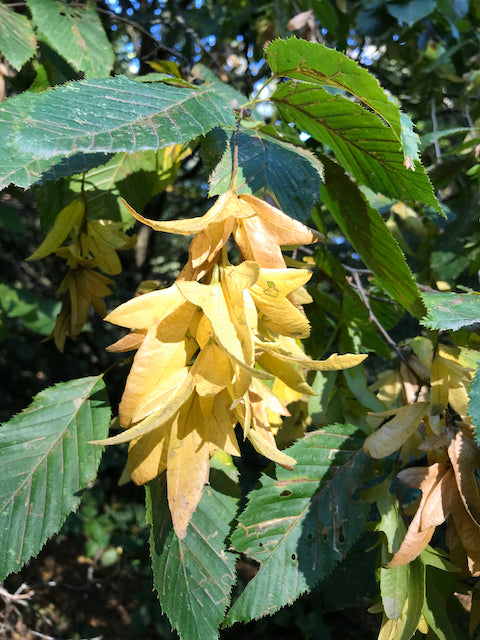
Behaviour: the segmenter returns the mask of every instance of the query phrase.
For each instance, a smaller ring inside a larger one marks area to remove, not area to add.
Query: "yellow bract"
[[[303,377],[306,369],[329,370],[355,366],[366,357],[356,355],[332,356],[324,362],[310,360],[296,339],[309,336],[310,326],[300,304],[311,301],[303,287],[312,275],[308,269],[287,268],[281,250],[281,245],[298,245],[317,241],[321,236],[258,198],[228,191],[200,218],[165,222],[146,219],[124,203],[132,215],[155,230],[194,236],[189,251],[189,260],[173,285],[166,289],[145,293],[121,305],[106,317],[108,321],[130,329],[130,333],[109,348],[114,351],[137,349],[119,408],[119,423],[126,430],[98,444],[130,443],[127,472],[136,483],[145,483],[166,470],[168,499],[175,532],[182,539],[208,479],[209,458],[218,448],[235,457],[241,454],[235,431],[237,423],[258,452],[290,470],[296,461],[277,448],[274,435],[278,418],[290,414],[275,391],[280,385],[282,398],[288,402],[314,393]],[[225,246],[231,235],[234,239],[244,260],[235,266],[228,262]],[[271,388],[265,384],[277,379],[281,382]]]

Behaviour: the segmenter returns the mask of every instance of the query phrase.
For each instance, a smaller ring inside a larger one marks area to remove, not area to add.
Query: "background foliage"
[[[221,631],[222,636],[374,637],[380,621],[366,610],[380,596],[391,627],[383,626],[385,638],[408,638],[429,628],[429,637],[458,638],[474,635],[478,622],[476,581],[454,571],[442,555],[428,550],[395,573],[382,567],[398,547],[398,532],[405,529],[398,505],[410,505],[420,492],[401,486],[397,499],[389,492],[390,472],[399,463],[393,454],[382,463],[368,458],[361,446],[372,427],[366,412],[385,410],[386,396],[378,392],[392,368],[407,378],[402,366],[414,354],[424,363],[422,336],[457,349],[470,349],[472,369],[478,347],[480,236],[478,224],[479,8],[474,1],[431,0],[394,2],[333,0],[258,2],[184,2],[180,0],[67,3],[45,0],[0,4],[0,128],[3,144],[0,153],[0,226],[1,230],[0,343],[3,430],[1,459],[16,465],[22,458],[22,444],[48,427],[36,409],[53,404],[64,420],[63,438],[70,445],[79,407],[70,400],[72,384],[81,385],[83,419],[98,408],[90,424],[97,440],[105,436],[110,418],[100,376],[115,361],[103,378],[115,414],[129,364],[103,350],[121,334],[91,313],[84,331],[59,354],[50,336],[60,307],[55,292],[67,270],[57,255],[27,263],[60,212],[81,194],[92,218],[132,223],[119,197],[150,218],[174,219],[203,214],[210,197],[228,189],[233,162],[235,109],[260,91],[260,99],[238,133],[238,190],[273,198],[289,215],[317,226],[327,239],[309,255],[317,267],[309,290],[315,302],[307,308],[313,329],[305,345],[310,356],[321,359],[333,351],[371,353],[366,366],[340,372],[317,372],[310,382],[316,392],[278,434],[284,447],[304,432],[327,428],[292,446],[299,463],[294,473],[273,469],[246,444],[241,463],[218,460],[187,537],[179,541],[171,531],[160,479],[148,486],[146,526],[141,489],[116,485],[127,455],[123,448],[107,448],[96,479],[99,456],[77,450],[78,478],[55,493],[43,531],[29,529],[32,542],[23,555],[1,556],[2,576],[19,567],[59,527],[85,487],[83,503],[37,560],[4,584],[13,593],[25,581],[33,587],[22,618],[14,601],[5,596],[4,633],[33,630],[57,637],[128,637],[172,637],[170,623],[184,639],[215,637],[227,609],[232,585],[234,602],[223,624],[259,618],[297,600],[271,617]],[[108,310],[131,297],[144,279],[169,286],[186,260],[188,241],[139,227],[136,249],[122,252],[122,274],[114,276]],[[205,601],[205,591],[192,592],[205,570],[193,560],[208,553],[204,535],[212,515],[222,532],[207,564],[221,579]],[[293,520],[292,530],[276,547],[275,531],[256,537],[257,548],[241,532],[269,517]],[[101,608],[68,616],[70,586],[104,602]],[[315,452],[337,450],[336,438],[350,436],[333,479]],[[58,464],[58,441],[37,458],[28,473],[34,490],[43,466]],[[278,581],[279,566],[291,575],[283,591],[263,601],[268,585]],[[479,373],[471,384],[470,416],[479,424]],[[352,512],[338,514],[330,509],[333,495],[347,496]],[[167,623],[151,590],[147,540],[149,535],[155,582]],[[345,538],[337,518],[355,518],[356,525]],[[324,554],[323,570],[310,575],[311,560]],[[279,503],[277,482],[292,482],[291,488]],[[240,525],[223,547],[240,504]],[[437,531],[432,547],[445,549],[443,534]],[[29,412],[11,419],[40,391]],[[287,50],[276,40],[297,35]],[[297,509],[314,501],[315,515]],[[189,143],[171,157],[169,145]],[[359,497],[357,490],[388,478]],[[54,598],[58,606],[45,612],[45,603]],[[352,124],[360,117],[365,129],[360,131]],[[208,621],[198,612],[209,606]],[[469,624],[461,606],[472,611]],[[11,491],[3,481],[2,496]]]

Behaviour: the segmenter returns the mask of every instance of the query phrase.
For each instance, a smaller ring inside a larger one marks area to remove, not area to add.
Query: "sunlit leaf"
[[[78,492],[83,489],[95,478],[102,450],[88,443],[92,438],[102,438],[107,434],[110,420],[110,411],[103,381],[99,376],[78,379],[56,385],[38,394],[29,408],[0,427],[0,580],[13,571],[18,571],[31,556],[36,556],[48,538],[59,530],[68,514],[79,506],[80,499]]]
[[[372,414],[378,417],[387,417],[393,415],[393,417],[373,433],[367,437],[364,444],[364,448],[368,454],[375,458],[382,458],[389,455],[401,447],[405,440],[415,432],[424,416],[428,413],[429,403],[425,402],[418,402],[413,404],[405,405],[397,409],[385,412],[381,412]]]
[[[277,467],[275,475],[262,475],[261,487],[250,493],[247,507],[240,517],[238,525],[232,537],[232,547],[260,563],[260,569],[231,608],[226,619],[229,624],[269,615],[294,600],[302,593],[331,572],[337,563],[344,557],[362,531],[368,511],[367,503],[353,497],[368,475],[368,461],[361,449],[363,438],[352,425],[331,425],[327,429],[310,434],[285,451],[298,461],[293,471]]]

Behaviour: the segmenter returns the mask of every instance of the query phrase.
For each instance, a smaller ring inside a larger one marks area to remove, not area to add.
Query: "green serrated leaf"
[[[385,194],[402,201],[418,201],[440,210],[439,205],[433,193],[432,187],[420,163],[410,162],[415,171],[407,169],[404,164],[404,156],[396,134],[376,116],[359,105],[339,95],[332,95],[323,89],[306,83],[289,81],[280,85],[272,96],[272,100],[287,121],[293,121],[299,129],[308,133],[314,138],[331,148],[338,161],[351,172],[359,183],[365,185],[373,191]]]
[[[84,156],[83,163],[88,162],[88,155],[164,148],[172,144],[182,144],[206,133],[216,126],[235,126],[234,112],[224,97],[206,89],[191,89],[162,84],[141,84],[121,76],[100,80],[73,82],[46,92],[32,94],[26,93],[7,100],[0,105],[0,135],[4,143],[0,150],[0,189],[12,183],[25,188],[36,182],[45,171],[50,170],[49,179],[81,173],[81,167],[70,170],[69,164],[77,155]],[[98,157],[88,168],[103,164],[108,158],[103,157],[103,162]]]
[[[475,428],[475,440],[480,446],[480,361],[479,359],[474,377],[470,385],[469,392],[469,397],[468,414],[472,417]]]
[[[226,617],[227,624],[265,616],[292,602],[302,593],[313,588],[318,581],[329,574],[339,561],[343,559],[363,531],[368,511],[368,504],[355,498],[355,493],[371,472],[371,462],[362,450],[363,439],[355,426],[337,424],[309,434],[285,451],[298,461],[292,472],[276,466],[276,476],[262,475],[260,488],[250,492],[248,506],[241,515],[232,539],[232,547],[260,563],[260,569],[231,608]]]
[[[325,180],[321,188],[322,199],[348,240],[361,257],[367,267],[372,270],[379,283],[393,298],[399,302],[415,317],[422,317],[425,312],[418,288],[401,251],[378,212],[370,206],[359,189],[346,175],[341,168],[324,156]]]
[[[88,0],[85,6],[70,6],[66,3],[55,0],[28,0],[27,4],[31,12],[33,21],[38,29],[45,37],[48,43],[56,52],[67,60],[75,70],[84,72],[87,77],[96,78],[108,76],[113,67],[114,59],[114,53],[98,15],[95,4],[92,0]]]
[[[301,148],[263,134],[257,131],[241,130],[237,136],[238,150],[237,189],[238,193],[251,193],[263,199],[268,194],[282,210],[302,222],[310,216],[312,207],[319,197],[322,171],[322,165],[311,153]],[[232,148],[234,144],[234,135],[228,140],[220,133],[211,138],[213,145],[215,138],[219,147],[221,145],[226,148],[221,159],[210,179],[210,195],[219,195],[228,189],[231,178],[233,165]]]
[[[74,380],[53,386],[38,394],[28,408],[0,427],[0,581],[11,571],[16,571],[31,557],[36,555],[48,538],[59,530],[68,514],[78,506],[81,498],[76,494],[95,478],[103,447],[92,445],[90,441],[107,437],[110,420],[110,410],[103,380],[97,376]]]
[[[463,327],[480,324],[480,294],[476,293],[459,294],[451,292],[434,292],[430,293],[423,293],[422,296],[428,311],[428,315],[421,321],[423,325],[431,329],[448,330],[457,330]]]
[[[320,44],[294,38],[290,38],[286,40],[277,40],[271,43],[265,51],[266,58],[274,74],[278,76],[284,76],[308,82],[341,89],[354,96],[388,123],[395,135],[398,142],[402,141],[402,128],[399,109],[388,97],[373,75],[361,67],[353,60],[344,54]]]
[[[14,68],[19,71],[24,64],[35,54],[36,48],[36,38],[30,23],[27,17],[14,11],[3,4],[0,4],[0,51],[11,65]]]
[[[167,615],[172,626],[183,640],[217,640],[218,629],[230,600],[230,592],[235,580],[235,554],[226,550],[225,542],[230,530],[228,525],[235,517],[239,495],[237,485],[231,476],[235,469],[230,457],[228,461],[221,461],[211,469],[210,484],[205,486],[202,498],[188,526],[186,538],[180,540],[174,533],[168,508],[166,493],[166,484],[164,476],[152,481],[147,488],[147,518],[152,526],[150,544],[154,582],[163,612]]]

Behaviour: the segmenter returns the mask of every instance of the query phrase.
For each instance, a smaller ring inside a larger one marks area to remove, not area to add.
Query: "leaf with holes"
[[[0,582],[8,573],[18,570],[31,557],[36,555],[48,538],[59,530],[68,514],[79,506],[80,498],[77,493],[88,485],[95,477],[103,448],[88,443],[92,440],[107,437],[110,419],[110,410],[102,377],[87,377],[56,385],[38,394],[28,408],[0,427]]]
[[[261,564],[260,569],[228,612],[226,620],[227,624],[259,618],[273,613],[280,608],[291,603],[302,593],[313,588],[316,583],[330,573],[347,554],[353,544],[363,532],[368,512],[368,503],[356,498],[356,492],[372,474],[372,463],[362,451],[363,435],[355,426],[336,424],[308,435],[285,451],[298,461],[292,472],[277,466],[275,474],[261,476],[261,487],[249,493],[249,502],[232,537],[232,547]]]
[[[95,4],[92,0],[88,0],[85,6],[79,5],[75,6],[56,0],[28,0],[27,4],[32,14],[32,18],[38,30],[46,39],[52,48],[69,62],[76,71],[84,72],[87,77],[105,77],[109,75],[114,63],[114,53],[98,15]]]
[[[2,27],[0,30],[0,51],[11,65],[18,71],[34,55],[36,48],[36,38],[31,25],[27,17],[14,11],[1,3],[0,5],[0,23]]]
[[[428,328],[440,330],[457,330],[463,327],[479,328],[480,323],[480,293],[467,293],[463,294],[451,292],[434,292],[430,293],[426,292],[421,295],[428,309],[428,314],[421,323]]]
[[[181,88],[161,83],[153,84],[140,83],[120,76],[112,78],[75,82],[41,93],[25,93],[6,100],[0,106],[0,136],[3,142],[0,152],[0,189],[12,183],[25,188],[38,181],[46,170],[52,171],[52,179],[58,179],[53,170],[60,164],[64,176],[79,173],[81,168],[66,174],[64,166],[76,153],[90,154],[139,151],[164,148],[174,144],[182,144],[206,133],[216,126],[234,126],[236,120],[232,109],[224,97],[208,89]]]
[[[180,540],[173,530],[167,502],[165,475],[156,479],[147,486],[147,518],[151,525],[150,545],[154,582],[162,609],[173,627],[184,640],[217,640],[218,629],[230,600],[230,591],[235,581],[235,555],[226,549],[225,542],[230,530],[229,524],[235,517],[238,499],[237,473],[230,457],[222,452],[211,458],[210,484],[204,487],[203,495],[188,526],[187,535]]]

